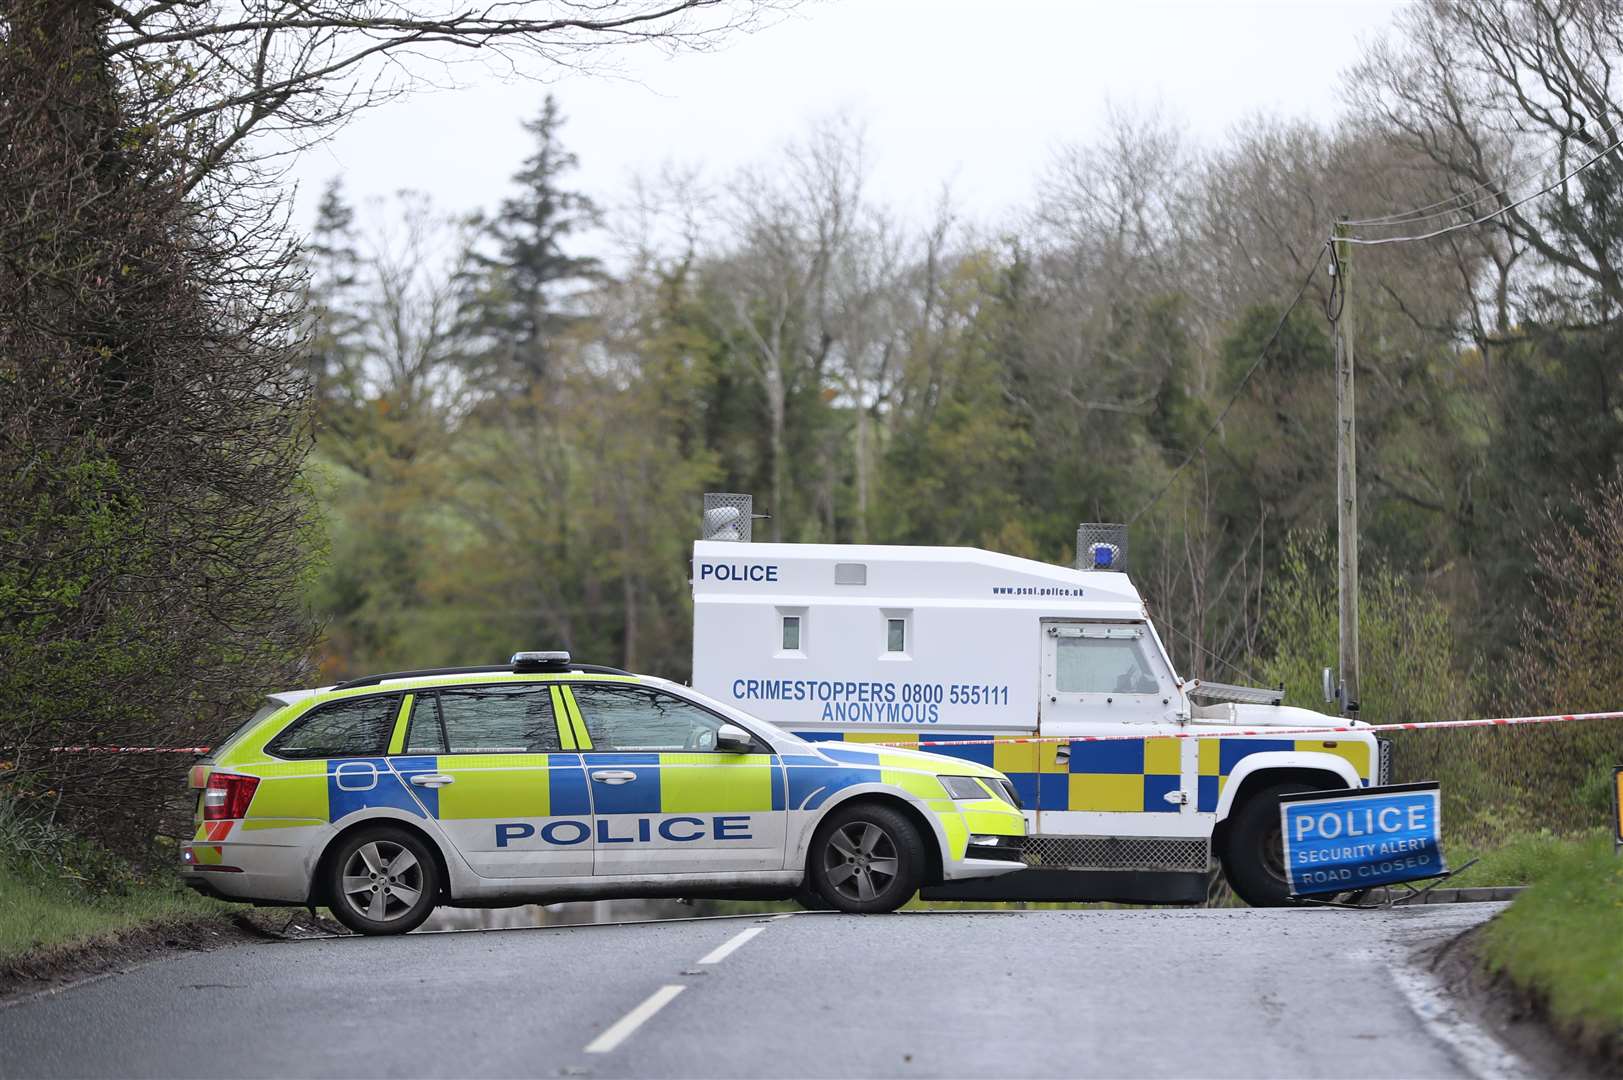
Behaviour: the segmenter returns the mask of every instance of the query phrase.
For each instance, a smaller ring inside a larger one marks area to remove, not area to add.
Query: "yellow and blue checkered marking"
[[[932,753],[992,766],[1010,778],[1026,810],[1179,813],[1180,806],[1165,797],[1181,788],[1181,739],[1147,736],[1141,739],[1070,743],[1069,761],[1059,760],[1056,743],[1026,743],[1009,740],[966,746],[924,747]],[[1237,737],[1198,740],[1197,812],[1215,812],[1227,778],[1244,758],[1257,753],[1280,751],[1328,753],[1348,759],[1367,786],[1371,774],[1369,748],[1363,741]],[[803,731],[794,733],[811,742],[883,742],[909,744],[933,738],[974,737],[929,733]]]

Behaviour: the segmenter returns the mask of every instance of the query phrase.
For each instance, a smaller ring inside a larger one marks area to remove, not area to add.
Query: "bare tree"
[[[288,238],[276,162],[361,110],[471,59],[532,77],[606,60],[625,43],[702,48],[774,7],[771,0],[545,0],[467,7],[440,0],[0,0],[0,428],[0,743],[15,763],[3,780],[33,791],[62,790],[85,827],[140,843],[159,819],[176,756],[60,754],[52,746],[211,744],[265,687],[300,682],[314,629],[301,592],[317,537],[300,475],[309,445],[309,381],[301,368],[303,271]],[[420,404],[444,392],[435,379],[444,345],[442,306],[396,251],[376,253],[383,275],[377,374]],[[126,812],[106,815],[109,797]]]
[[[154,132],[169,132],[197,147],[179,181],[187,191],[207,179],[216,167],[239,154],[249,136],[275,134],[288,146],[305,145],[359,110],[404,93],[432,76],[451,79],[458,64],[479,63],[521,76],[604,63],[606,51],[635,42],[670,49],[712,47],[729,31],[753,25],[775,0],[535,0],[479,6],[427,0],[60,0],[50,6],[59,17],[97,21],[104,29],[95,51],[103,65],[126,74],[136,101],[149,113]],[[32,5],[13,3],[13,19]]]
[[[1623,7],[1606,0],[1533,0],[1527,3],[1430,1],[1407,9],[1401,18],[1402,38],[1380,41],[1351,73],[1350,93],[1363,114],[1443,170],[1448,186],[1430,203],[1364,228],[1370,236],[1420,235],[1490,216],[1487,227],[1536,254],[1547,271],[1596,291],[1614,306],[1623,302],[1615,240],[1606,235],[1608,223],[1594,217],[1584,176],[1570,176],[1584,163],[1597,159],[1614,171],[1623,168],[1623,98],[1618,66],[1623,57]],[[1524,205],[1516,203],[1548,185],[1549,195]],[[1513,257],[1498,259],[1498,269],[1507,272]]]
[[[832,268],[851,242],[858,225],[865,175],[863,137],[848,121],[834,120],[819,126],[805,143],[789,147],[789,176],[784,180],[758,169],[745,170],[731,186],[736,234],[732,250],[709,267],[716,286],[718,327],[727,335],[740,337],[748,344],[747,356],[766,402],[773,539],[782,540],[785,518],[797,512],[787,461],[788,402],[795,389],[822,385],[838,333]],[[833,501],[823,499],[824,526],[832,533]]]

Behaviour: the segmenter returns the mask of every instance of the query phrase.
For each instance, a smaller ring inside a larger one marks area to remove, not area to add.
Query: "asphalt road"
[[[824,914],[267,943],[178,956],[0,1009],[0,1076],[456,1076],[727,1077],[1144,1076],[1439,1077],[1516,1074],[1521,1065],[1451,1009],[1409,957],[1489,917],[1498,905],[1438,905],[1409,911],[1093,910],[1016,913],[934,913],[860,917]]]

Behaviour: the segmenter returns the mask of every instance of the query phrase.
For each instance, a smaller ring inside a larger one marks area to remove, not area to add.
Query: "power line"
[[[1165,495],[1182,471],[1203,451],[1206,444],[1223,423],[1251,378],[1262,365],[1282,332],[1288,319],[1300,302],[1318,269],[1316,250],[1307,274],[1254,361],[1247,370],[1219,415],[1208,428],[1198,444],[1173,471],[1164,485],[1129,518],[1127,524],[1131,525]]]
[[[1463,212],[1491,199],[1504,197],[1514,188],[1531,179],[1537,178],[1557,166],[1553,163],[1528,169],[1497,187],[1486,181],[1474,185],[1441,200],[1395,214],[1369,218],[1348,220],[1346,224],[1356,226],[1388,226],[1407,225]],[[1611,137],[1623,122],[1600,126],[1596,137]],[[1536,159],[1550,158],[1562,152],[1563,145],[1555,145],[1536,155]],[[1467,197],[1478,191],[1486,193],[1460,205],[1449,207],[1448,204]]]
[[[1416,235],[1370,239],[1354,237],[1344,237],[1342,242],[1362,246],[1377,246],[1426,240],[1481,224],[1501,216],[1551,192],[1595,164],[1607,155],[1623,145],[1623,139],[1618,139],[1575,168],[1547,186],[1493,212],[1475,219]]]
[[[1170,621],[1165,621],[1160,624],[1170,629],[1181,638],[1198,653],[1202,654],[1243,678],[1248,683],[1254,684],[1258,681],[1250,672],[1227,660],[1215,651],[1204,645]]]

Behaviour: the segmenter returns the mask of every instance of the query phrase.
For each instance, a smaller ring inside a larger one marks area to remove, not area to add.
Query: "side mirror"
[[[743,729],[731,723],[723,723],[716,731],[715,741],[716,751],[724,753],[748,753],[754,745],[754,741],[750,734]]]
[[[1334,682],[1331,668],[1327,666],[1322,669],[1322,677],[1321,675],[1323,699],[1326,703],[1337,701],[1337,692]]]

